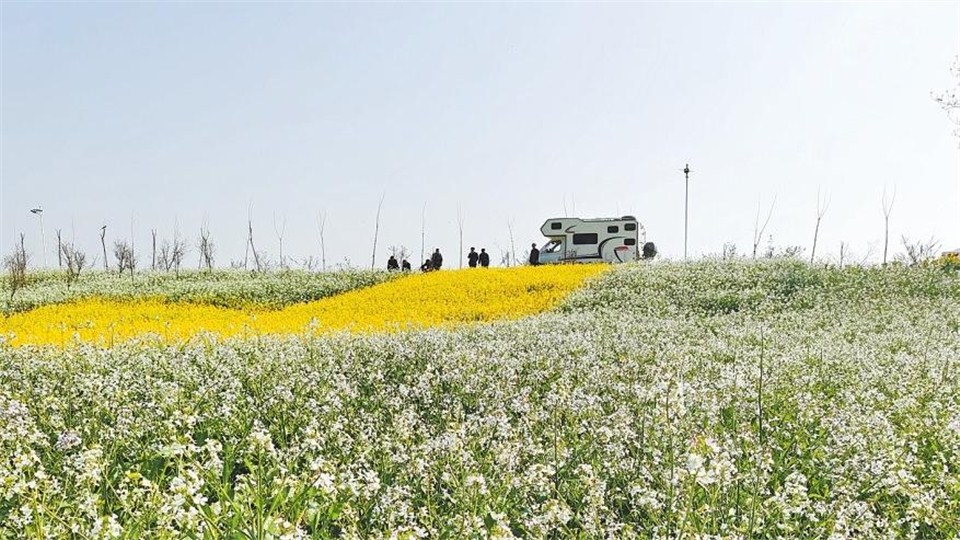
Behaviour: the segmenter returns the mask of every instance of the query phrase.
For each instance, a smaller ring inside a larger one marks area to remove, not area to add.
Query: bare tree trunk
[[[63,260],[62,250],[61,229],[56,229],[57,242],[58,262],[58,269],[62,269]]]
[[[285,234],[286,224],[287,222],[285,217],[284,217],[282,225],[280,229],[277,228],[276,215],[275,217],[275,213],[273,219],[275,232],[277,235],[279,243],[279,253],[280,265],[281,269],[286,268],[284,255],[283,254],[283,238]]]
[[[156,238],[157,232],[155,229],[151,229],[152,243],[151,271],[156,271]]]
[[[259,257],[255,248],[253,238],[252,219],[248,219],[248,245],[253,254],[254,259],[257,270],[259,272],[262,270],[260,262]],[[246,261],[245,263],[245,269],[246,267]]]
[[[842,270],[844,263],[845,249],[846,245],[843,241],[840,244],[840,251],[839,266]]]
[[[132,262],[136,260],[134,245],[134,226],[133,215],[131,215],[130,228],[131,235],[130,244],[130,256]],[[131,281],[133,278],[135,264],[130,265],[130,271]]]
[[[375,226],[375,232],[373,240],[373,249],[371,266],[371,270],[375,270],[376,252],[376,248],[378,236],[380,218],[382,206],[385,197],[385,193],[379,201],[376,215]]]
[[[248,236],[248,242],[245,243],[245,254],[243,264],[244,271],[248,268],[249,248],[250,244]],[[249,221],[248,224],[249,226]],[[251,227],[252,229],[252,224]]]
[[[421,246],[420,263],[422,264],[425,260],[425,215],[426,201],[423,206],[422,212],[421,227]]]
[[[776,197],[771,204],[766,218],[763,223],[762,228],[760,225],[760,216],[761,208],[758,202],[758,209],[755,221],[752,255],[752,259],[756,259],[758,246],[768,225],[771,218],[776,200]]]
[[[459,235],[459,268],[462,269],[463,267],[463,243],[462,239],[463,235],[463,218],[461,210],[458,204],[457,212],[457,216]]]
[[[810,262],[811,266],[814,262],[817,245],[819,228],[821,221],[829,206],[829,199],[826,199],[822,204],[821,202],[819,190],[818,189],[817,206],[817,216],[811,252]]]
[[[896,197],[896,189],[888,202],[886,190],[885,188],[882,200],[882,205],[884,217],[885,227],[883,262],[883,266],[887,266],[889,230],[889,219],[892,212],[893,205]]]
[[[512,229],[512,223],[510,219],[508,219],[507,222],[509,236],[511,249],[511,253],[510,266],[516,265],[515,247],[514,243],[514,239]]]
[[[105,245],[105,235],[107,226],[103,225],[101,228],[101,232],[100,236],[102,247],[103,253],[103,257],[104,271],[108,270],[108,264],[107,253]]]
[[[321,265],[322,271],[326,271],[326,266],[324,234],[326,215],[325,213],[321,213],[318,217],[318,225],[320,242],[321,252]]]
[[[214,245],[210,237],[210,233],[208,223],[205,217],[200,228],[200,235],[198,245],[200,254],[198,259],[198,271],[206,265],[207,273],[212,272],[212,268],[214,255]]]

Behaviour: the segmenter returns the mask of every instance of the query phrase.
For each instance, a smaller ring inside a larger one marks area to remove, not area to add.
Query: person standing
[[[437,247],[431,257],[432,269],[435,270],[440,270],[443,262],[443,258],[438,247]]]
[[[490,259],[489,254],[485,250],[485,248],[481,248],[481,251],[478,258],[480,266],[483,268],[489,267]]]
[[[540,264],[539,259],[540,252],[537,248],[536,243],[532,243],[529,258],[529,264],[535,266]]]
[[[476,268],[478,263],[479,255],[472,246],[468,255],[468,266],[471,268]]]

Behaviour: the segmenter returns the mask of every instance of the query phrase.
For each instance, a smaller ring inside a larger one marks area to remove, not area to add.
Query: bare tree
[[[882,205],[885,227],[884,241],[883,258],[883,266],[886,266],[888,253],[889,227],[889,221],[896,195],[896,188],[888,201],[886,188],[885,187],[882,199]]]
[[[101,228],[101,232],[100,236],[103,253],[103,262],[105,271],[109,270],[108,266],[108,262],[107,253],[105,242],[105,237],[107,226],[104,224]]]
[[[66,260],[66,281],[68,289],[72,283],[77,281],[82,271],[86,266],[87,261],[86,254],[81,250],[75,247],[74,243],[66,243],[61,246],[62,257]]]
[[[756,260],[758,247],[771,218],[777,197],[774,197],[762,226],[760,225],[761,207],[758,201],[758,208],[756,216],[753,239],[752,258]]]
[[[248,254],[252,251],[257,272],[262,272],[262,267],[261,262],[253,241],[252,214],[252,203],[248,209],[248,239],[246,247],[243,266],[245,270],[247,268]]]
[[[151,269],[151,270],[155,271],[157,268],[157,233],[156,229],[151,229],[152,243]]]
[[[401,244],[400,246],[391,246],[388,251],[390,255],[397,259],[398,261],[402,261],[409,258],[411,254],[410,250]]]
[[[419,261],[421,262],[425,261],[425,215],[426,203],[425,201],[422,209],[421,226],[421,244],[420,257]]]
[[[829,198],[827,198],[821,202],[820,192],[818,188],[817,201],[817,215],[810,259],[810,264],[813,264],[817,247],[818,235],[821,221],[829,207],[830,202]]]
[[[172,266],[171,258],[172,252],[172,247],[169,240],[163,239],[161,242],[158,252],[157,263],[159,268],[165,271],[169,271]]]
[[[58,268],[62,269],[63,265],[62,246],[61,229],[56,229],[57,242],[58,264]]]
[[[508,217],[507,224],[510,243],[510,248],[511,262],[506,266],[511,266],[516,264],[516,253],[513,233],[512,228],[512,222]]]
[[[128,270],[132,278],[136,264],[136,258],[130,244],[125,241],[118,240],[114,242],[113,253],[118,265],[118,275],[122,275],[124,270]]]
[[[177,276],[179,275],[179,270],[186,253],[186,242],[175,233],[173,241],[163,240],[160,246],[158,260],[159,267],[167,272],[174,271]]]
[[[789,245],[782,248],[776,252],[775,257],[799,259],[802,256],[805,249],[804,247],[797,245]]]
[[[371,270],[375,269],[376,253],[376,247],[378,238],[380,219],[381,212],[383,201],[384,203],[385,194],[383,194],[378,204],[375,222],[375,231],[373,239],[373,249],[371,265]]]
[[[721,256],[723,260],[732,260],[736,258],[737,254],[737,250],[736,243],[728,242],[724,243]]]
[[[839,267],[842,269],[844,265],[844,260],[848,246],[845,242],[841,241],[840,245],[839,262]]]
[[[130,227],[130,243],[129,245],[131,254],[130,258],[133,264],[130,266],[131,278],[135,268],[137,260],[135,251],[135,247],[134,238],[135,240],[133,214],[131,214]]]
[[[186,241],[180,237],[178,232],[175,228],[173,244],[170,257],[170,261],[176,276],[179,277],[179,270],[183,260],[184,260],[186,253]]]
[[[464,222],[462,212],[459,204],[458,203],[457,212],[457,217],[459,236],[459,268],[462,269],[463,267],[463,224]]]
[[[568,213],[567,208],[567,198],[565,193],[563,196],[563,207],[564,217],[570,217],[570,213]],[[576,216],[575,194],[571,194],[570,197],[573,215]],[[617,213],[619,214],[619,210]]]
[[[280,228],[277,227],[277,222],[275,212],[273,218],[273,223],[275,232],[278,238],[279,246],[279,265],[281,269],[286,268],[285,260],[283,252],[283,240],[285,233],[287,221],[285,217]]]
[[[326,214],[322,212],[318,215],[318,226],[320,243],[321,253],[321,267],[322,271],[326,271],[326,264],[325,249],[324,234],[326,218]]]
[[[16,292],[26,286],[27,282],[27,275],[26,271],[29,258],[25,249],[24,236],[21,232],[19,245],[15,245],[13,252],[4,258],[4,266],[9,275],[10,287],[10,300],[12,301]]]
[[[199,262],[198,264],[201,268],[205,266],[208,272],[212,272],[214,261],[215,246],[210,237],[210,231],[205,221],[201,226],[199,239],[198,240]]]
[[[940,244],[933,236],[928,241],[911,241],[906,236],[902,236],[902,242],[905,249],[905,254],[901,261],[911,266],[915,266],[925,261],[936,257]]]
[[[949,121],[955,126],[954,133],[960,139],[960,56],[956,56],[953,64],[950,69],[951,74],[955,80],[952,86],[940,92],[932,92],[931,97],[937,102],[947,115]]]

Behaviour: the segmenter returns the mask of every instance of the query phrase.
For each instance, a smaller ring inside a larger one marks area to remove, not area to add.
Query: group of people
[[[480,249],[480,253],[476,252],[475,247],[471,247],[468,256],[467,255],[469,268],[474,268],[478,266],[485,268],[489,267],[490,263],[490,258],[484,247]],[[438,247],[430,257],[420,266],[420,271],[425,272],[440,270],[443,264],[443,257]],[[400,261],[392,254],[387,261],[387,271],[412,271],[411,265],[406,258]]]
[[[407,259],[403,259],[401,264],[398,262],[395,256],[391,255],[389,259],[388,258],[387,269],[389,271],[397,271],[401,270],[406,271],[411,271],[411,266]]]
[[[485,248],[481,248],[481,252],[477,253],[474,247],[471,247],[467,257],[468,259],[468,265],[470,268],[474,268],[478,266],[485,268],[489,267],[490,261],[489,254],[485,250]]]

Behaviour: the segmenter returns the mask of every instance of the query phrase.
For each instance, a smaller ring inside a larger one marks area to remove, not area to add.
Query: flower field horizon
[[[514,284],[503,304],[517,310],[524,294],[543,293],[548,309],[475,325],[489,313],[443,304],[437,309],[458,322],[387,331],[240,334],[216,340],[119,340],[110,348],[80,341],[71,347],[0,344],[0,538],[319,539],[509,538],[644,539],[957,539],[960,524],[960,275],[941,268],[815,267],[796,261],[701,263],[624,264],[596,274],[581,286],[541,291]],[[269,276],[278,296],[238,278],[208,295],[198,282],[189,291],[204,309],[224,302],[249,309],[253,297],[275,298],[269,312],[306,325],[319,312],[312,300],[297,303],[297,287]],[[290,277],[314,283],[311,295],[325,294],[328,281],[340,288],[324,299],[332,313],[348,313],[344,299],[357,294],[377,312],[395,308],[390,298],[363,297],[378,286],[343,293],[344,277]],[[186,289],[171,282],[158,287],[162,304]],[[456,284],[467,273],[443,272],[432,278]],[[382,284],[408,287],[421,292],[413,276]],[[66,296],[36,291],[30,302]],[[7,319],[30,313],[11,309]]]
[[[586,279],[606,270],[609,266],[593,264],[552,267],[526,267],[459,270],[406,275],[367,287],[361,287],[309,302],[295,303],[276,309],[266,309],[248,302],[246,308],[232,308],[200,303],[177,301],[169,302],[158,298],[128,299],[89,298],[37,307],[0,319],[0,336],[13,346],[34,345],[68,346],[83,342],[107,347],[133,339],[154,339],[164,342],[182,342],[199,335],[222,338],[288,334],[299,335],[338,331],[372,332],[446,326],[517,318],[541,312],[554,306]]]

